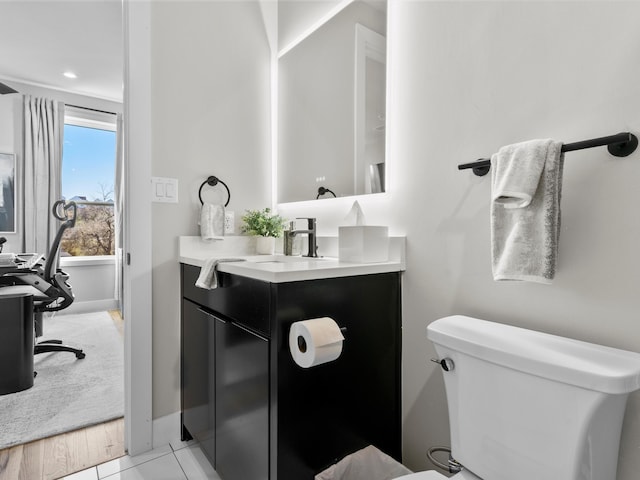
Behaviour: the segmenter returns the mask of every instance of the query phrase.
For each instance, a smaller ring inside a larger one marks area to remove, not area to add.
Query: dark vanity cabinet
[[[215,317],[194,303],[183,299],[182,306],[182,335],[183,342],[181,346],[181,386],[182,424],[193,438],[200,442],[202,449],[207,452],[215,452],[215,413],[213,409],[213,403],[209,400],[214,398],[215,386],[214,368],[215,362],[215,350],[208,347],[215,342]]]
[[[196,438],[222,480],[313,480],[315,475],[348,454],[372,444],[399,461],[401,457],[400,359],[401,351],[400,300],[400,272],[278,283],[271,283],[221,272],[219,288],[207,291],[194,286],[201,268],[181,264],[182,294],[181,346],[182,364],[182,418],[183,438]],[[289,351],[288,333],[295,321],[329,316],[346,329],[342,353],[336,361],[305,369],[295,364]]]
[[[217,318],[215,333],[215,410],[216,434],[215,467],[219,475],[224,479],[268,479],[269,427],[269,362],[268,339],[235,323]]]

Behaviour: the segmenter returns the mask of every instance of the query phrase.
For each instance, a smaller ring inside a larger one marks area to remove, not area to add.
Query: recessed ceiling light
[[[68,78],[73,79],[77,78],[77,76],[74,72],[68,71],[67,71],[63,73],[64,76]]]

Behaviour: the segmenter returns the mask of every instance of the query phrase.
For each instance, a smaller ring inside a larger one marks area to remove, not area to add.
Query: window
[[[114,193],[116,148],[116,124],[114,115],[71,107],[66,107],[62,164],[62,195],[65,199],[74,201],[78,207],[75,228],[66,230],[61,243],[61,256],[92,256],[115,255]]]

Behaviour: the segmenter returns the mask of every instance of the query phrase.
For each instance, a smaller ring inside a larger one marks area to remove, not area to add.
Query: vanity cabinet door
[[[181,367],[182,417],[182,423],[192,437],[200,442],[202,449],[213,463],[215,448],[215,425],[214,398],[215,392],[213,351],[211,347],[214,343],[215,318],[200,307],[188,300],[183,299],[181,347],[182,357]]]
[[[215,343],[216,357],[215,361],[216,399],[215,407],[216,419],[216,448],[215,469],[223,480],[269,480],[269,343],[267,339],[235,323],[218,318],[216,322]]]

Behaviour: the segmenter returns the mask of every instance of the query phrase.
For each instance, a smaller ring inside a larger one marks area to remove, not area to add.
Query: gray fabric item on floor
[[[39,354],[35,356],[35,369],[37,373],[33,387],[24,391],[0,396],[0,449],[54,435],[121,417],[124,413],[124,342],[107,311],[68,315],[58,314],[44,321],[44,336],[38,340],[59,339],[70,346],[82,348],[87,356],[83,359],[77,359],[73,353],[63,352]]]
[[[408,468],[372,445],[368,446],[349,455],[315,476],[315,480],[391,480],[413,473]]]

